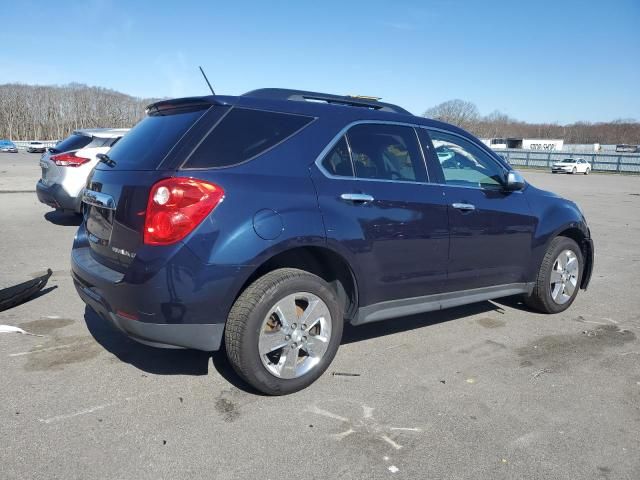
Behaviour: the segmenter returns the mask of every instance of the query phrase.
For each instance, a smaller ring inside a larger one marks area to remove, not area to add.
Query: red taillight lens
[[[68,152],[55,155],[49,158],[57,165],[60,166],[77,167],[86,163],[91,159],[77,156],[72,152]]]
[[[152,185],[146,211],[144,233],[144,243],[151,245],[167,245],[181,240],[193,230],[224,198],[224,191],[220,186],[200,180],[189,178],[169,178]]]

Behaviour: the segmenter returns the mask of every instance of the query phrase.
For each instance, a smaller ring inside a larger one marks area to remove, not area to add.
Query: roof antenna
[[[215,95],[215,93],[206,75],[201,66],[199,66],[199,68],[208,86],[211,91],[212,95]]]

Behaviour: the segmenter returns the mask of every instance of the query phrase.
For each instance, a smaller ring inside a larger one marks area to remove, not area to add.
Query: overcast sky
[[[23,1],[3,2],[0,35],[0,83],[60,84],[74,82],[106,87],[140,97],[169,97],[207,94],[208,90],[196,67],[203,65],[217,93],[234,95],[260,87],[285,87],[344,94],[376,95],[418,114],[434,105],[454,97],[474,102],[484,115],[496,109],[522,120],[540,122],[606,121],[618,118],[640,118],[640,0],[610,0],[606,2],[564,0],[524,2],[510,0],[480,1],[447,0],[339,1],[170,1]]]

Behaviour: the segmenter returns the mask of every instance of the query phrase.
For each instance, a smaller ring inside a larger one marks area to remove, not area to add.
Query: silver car
[[[36,191],[39,201],[58,210],[81,213],[81,194],[86,184],[88,176],[99,160],[96,155],[107,152],[129,129],[105,129],[90,129],[76,130],[67,138],[45,152],[40,160],[42,175],[36,186]]]

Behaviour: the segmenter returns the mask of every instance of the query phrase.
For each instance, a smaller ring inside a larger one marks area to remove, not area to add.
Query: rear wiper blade
[[[95,156],[98,158],[99,162],[104,163],[110,167],[114,167],[117,163],[106,154],[102,153],[100,153]]]

